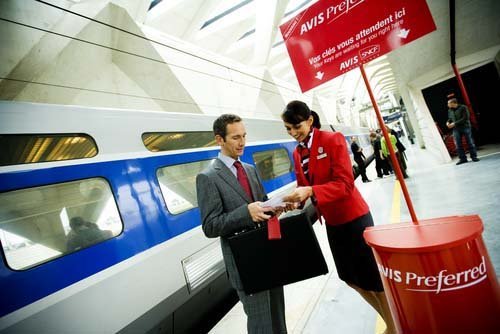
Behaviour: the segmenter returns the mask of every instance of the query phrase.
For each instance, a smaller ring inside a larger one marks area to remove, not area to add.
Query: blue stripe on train
[[[44,169],[0,174],[0,192],[102,176],[110,183],[124,226],[122,234],[104,242],[23,271],[13,271],[7,267],[5,259],[0,267],[0,289],[2,296],[0,303],[0,317],[5,315],[131,257],[200,225],[199,210],[196,208],[177,215],[171,215],[167,210],[157,181],[156,172],[159,167],[215,158],[219,150],[208,151],[116,161],[94,163],[81,165],[53,167]],[[247,147],[242,160],[252,163],[252,152],[281,148],[287,149],[290,159],[295,143],[271,144]],[[295,180],[294,173],[290,173],[263,183],[267,193]]]

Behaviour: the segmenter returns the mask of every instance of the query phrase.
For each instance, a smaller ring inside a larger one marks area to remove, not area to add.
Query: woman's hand
[[[273,210],[273,211],[276,216],[280,216],[283,212],[286,212],[294,210],[298,208],[298,203],[285,203],[285,206],[275,207]]]
[[[299,207],[299,203],[286,203],[285,210],[284,210],[285,212],[290,211],[292,211],[298,208]]]
[[[311,186],[308,186],[304,187],[297,187],[292,193],[285,197],[283,198],[284,202],[290,202],[294,203],[299,202],[297,203],[303,202],[313,195],[313,191]]]

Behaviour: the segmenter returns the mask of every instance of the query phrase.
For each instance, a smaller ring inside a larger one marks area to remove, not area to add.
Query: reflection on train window
[[[0,166],[30,163],[67,160],[73,159],[90,158],[97,155],[97,147],[95,142],[90,136],[83,134],[26,134],[20,135],[0,134]]]
[[[162,193],[165,200],[168,211],[173,214],[178,214],[198,206],[197,202],[196,187],[196,176],[208,166],[213,160],[204,160],[195,162],[164,167],[157,170],[157,175]]]
[[[253,159],[256,167],[262,180],[264,181],[272,179],[288,173],[292,170],[292,165],[286,149],[276,149],[275,150],[271,150],[253,153]]]
[[[12,269],[19,270],[26,269],[84,248],[111,238],[121,233],[123,227],[114,198],[107,182],[101,178],[88,179],[13,191],[0,194],[0,238],[7,263]]]
[[[143,133],[142,138],[143,142],[147,149],[153,152],[176,150],[215,146],[217,145],[212,131],[198,132],[182,132],[148,133]]]

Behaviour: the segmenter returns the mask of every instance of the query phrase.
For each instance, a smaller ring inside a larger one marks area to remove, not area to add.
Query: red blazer
[[[329,132],[325,132],[315,129],[309,159],[309,176],[311,183],[304,176],[300,161],[301,161],[300,154],[297,147],[293,153],[296,176],[298,186],[312,186],[314,194],[317,202],[316,206],[319,212],[325,219],[327,225],[335,225],[349,222],[369,212],[369,208],[354,184],[354,180],[351,162],[348,152],[345,139],[342,133],[338,132],[333,133]]]

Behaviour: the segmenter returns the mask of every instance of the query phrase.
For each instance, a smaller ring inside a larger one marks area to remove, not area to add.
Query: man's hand
[[[267,220],[272,217],[264,212],[272,212],[274,208],[270,207],[263,207],[259,205],[263,202],[257,202],[249,203],[248,206],[247,206],[253,222],[257,222],[255,223],[262,222]]]
[[[312,187],[311,186],[307,186],[305,187],[298,187],[290,194],[283,199],[284,202],[289,202],[293,203],[298,202],[302,202],[306,200],[313,195]]]
[[[447,122],[446,124],[449,129],[451,129],[455,127],[455,123],[451,122]]]

